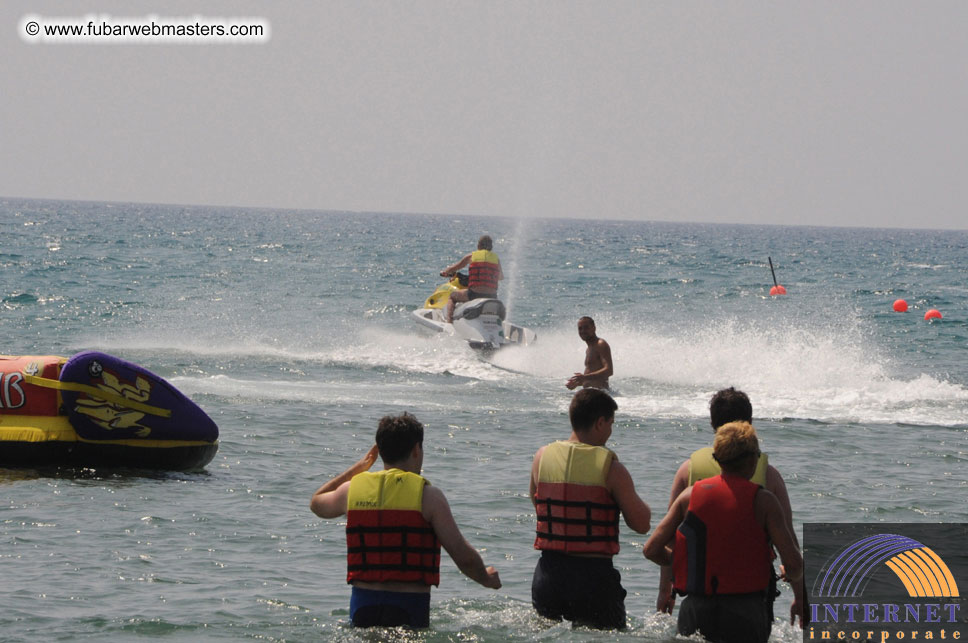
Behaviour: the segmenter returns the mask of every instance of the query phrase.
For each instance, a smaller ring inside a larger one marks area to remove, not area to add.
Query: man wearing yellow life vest
[[[732,387],[714,393],[710,401],[710,421],[715,433],[719,427],[734,421],[752,422],[752,406],[747,394]],[[706,447],[694,452],[690,458],[682,463],[675,476],[670,493],[670,506],[687,487],[691,486],[698,480],[715,476],[722,472],[714,457],[712,448]],[[776,497],[783,511],[786,525],[798,545],[798,541],[793,525],[791,504],[783,477],[775,467],[769,464],[766,453],[760,453],[751,481],[764,487]],[[657,603],[657,611],[671,613],[675,603],[675,595],[673,591],[673,570],[669,567],[663,567],[660,573],[660,582]],[[804,600],[802,584],[793,584],[794,599],[790,609],[791,624],[799,619],[801,628],[803,624],[803,610]]]
[[[612,557],[619,552],[618,522],[620,512],[629,527],[642,535],[649,532],[651,509],[637,494],[629,472],[612,451],[604,447],[611,434],[617,405],[607,393],[599,389],[589,388],[578,391],[568,409],[573,432],[568,440],[555,442],[540,448],[534,456],[529,491],[537,516],[535,548],[542,552],[534,573],[532,584],[532,603],[538,613],[544,617],[602,629],[624,629],[626,625],[625,592],[618,570],[613,567]]]
[[[317,515],[327,519],[347,514],[347,582],[353,584],[349,614],[355,626],[394,626],[429,627],[430,585],[439,585],[440,546],[444,548],[464,574],[485,587],[499,589],[502,583],[494,567],[486,567],[477,551],[466,541],[455,522],[445,495],[420,475],[423,459],[423,425],[412,415],[405,413],[399,416],[386,416],[380,420],[375,444],[363,458],[343,473],[324,484],[312,496],[310,508]],[[370,473],[378,452],[384,464],[384,470]]]
[[[644,546],[643,554],[658,565],[673,566],[675,591],[686,596],[679,608],[677,633],[688,636],[698,631],[707,639],[719,643],[767,643],[772,628],[773,546],[781,557],[781,578],[796,586],[802,582],[803,560],[777,496],[751,481],[760,453],[755,430],[748,422],[731,422],[717,429],[712,455],[721,467],[721,474],[698,481],[679,495]]]
[[[452,291],[447,303],[446,322],[451,323],[453,319],[454,308],[457,302],[464,302],[479,298],[496,298],[499,283],[504,277],[499,258],[492,250],[493,242],[490,236],[484,234],[478,241],[477,250],[465,256],[456,263],[441,271],[440,275],[444,277],[452,277],[460,269],[469,265],[468,272],[469,281],[466,289]]]

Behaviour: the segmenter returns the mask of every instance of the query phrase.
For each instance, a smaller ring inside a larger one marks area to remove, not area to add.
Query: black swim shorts
[[[763,591],[751,594],[707,596],[686,596],[681,603],[677,623],[677,633],[688,636],[698,631],[709,640],[730,643],[767,643],[772,627],[772,601],[768,602]]]
[[[573,556],[557,552],[543,551],[534,573],[532,585],[532,603],[538,613],[544,617],[556,620],[567,619],[577,626],[584,626],[600,629],[624,629],[626,625],[626,612],[624,602],[627,593],[622,586],[620,574],[613,566],[611,558],[600,558]]]
[[[480,293],[469,288],[467,290],[468,301],[471,301],[475,299],[488,298],[496,298],[497,295]]]

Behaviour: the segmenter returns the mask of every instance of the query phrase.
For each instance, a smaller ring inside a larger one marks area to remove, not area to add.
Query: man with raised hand
[[[461,534],[444,494],[420,475],[423,461],[423,426],[412,414],[381,418],[376,436],[376,443],[363,458],[343,473],[324,484],[312,496],[310,508],[317,515],[326,519],[347,515],[347,582],[353,584],[349,614],[355,626],[392,626],[429,627],[430,587],[438,585],[441,544],[463,573],[485,587],[500,589],[501,582],[496,569],[485,566],[479,554]],[[383,471],[369,472],[378,452],[384,464]]]

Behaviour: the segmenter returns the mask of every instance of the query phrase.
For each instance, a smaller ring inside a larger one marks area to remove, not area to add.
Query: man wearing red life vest
[[[578,391],[568,409],[573,432],[568,440],[555,442],[540,448],[535,455],[531,472],[530,493],[537,515],[535,548],[542,551],[532,582],[532,602],[538,614],[556,620],[567,619],[576,624],[602,629],[624,629],[626,625],[625,592],[619,573],[612,564],[612,557],[619,552],[618,521],[620,512],[629,527],[640,534],[649,532],[651,509],[637,494],[629,472],[612,451],[604,447],[611,434],[617,405],[607,393],[599,389],[589,388]]]
[[[469,265],[468,272],[469,281],[466,289],[451,291],[447,306],[446,319],[448,323],[452,322],[454,310],[457,302],[464,302],[479,298],[496,298],[499,283],[504,277],[499,258],[492,250],[493,242],[490,236],[484,235],[479,238],[476,251],[465,256],[456,263],[441,271],[440,275],[444,277],[452,277],[460,269]]]
[[[734,421],[752,422],[753,409],[748,396],[742,391],[730,387],[716,392],[709,402],[710,420],[714,433],[721,426]],[[694,452],[690,458],[682,463],[674,478],[670,493],[669,506],[675,501],[683,490],[698,480],[718,475],[722,471],[712,455],[712,448],[706,447]],[[784,479],[780,473],[769,461],[766,453],[761,453],[751,481],[763,486],[776,496],[784,512],[785,522],[794,539],[798,543],[792,520],[792,508]],[[671,614],[675,603],[672,568],[663,567],[660,574],[660,583],[656,610]],[[803,624],[804,587],[798,583],[793,586],[794,599],[791,604],[790,611],[791,625],[799,619],[801,629]]]
[[[423,427],[413,415],[406,413],[399,416],[386,416],[380,420],[375,444],[363,458],[342,474],[322,485],[313,495],[310,508],[317,515],[327,519],[347,514],[347,582],[353,584],[349,614],[355,626],[394,626],[429,627],[430,585],[439,585],[440,546],[445,549],[463,573],[483,586],[495,589],[502,587],[499,576],[494,567],[486,567],[477,551],[464,538],[455,522],[444,494],[420,475],[423,459]],[[378,452],[384,464],[384,471],[369,473]]]
[[[767,643],[772,627],[772,547],[776,547],[781,559],[781,578],[793,584],[802,581],[803,558],[786,522],[782,507],[774,494],[750,480],[756,469],[760,452],[755,429],[748,422],[731,422],[717,429],[712,452],[722,471],[719,475],[698,481],[679,495],[644,546],[643,554],[658,565],[673,565],[675,592],[686,596],[680,607],[677,624],[678,633],[687,636],[699,631],[706,639],[722,643]]]

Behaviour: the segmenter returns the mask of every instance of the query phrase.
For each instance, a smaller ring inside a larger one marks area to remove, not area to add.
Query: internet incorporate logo
[[[909,597],[928,598],[948,598],[960,596],[957,584],[948,566],[932,549],[912,538],[895,534],[879,534],[858,540],[841,550],[824,575],[818,577],[819,585],[814,587],[814,595],[818,597],[852,597],[861,595],[870,577],[883,563],[893,572],[907,589]]]
[[[968,578],[968,524],[954,523],[919,524],[853,523],[804,523],[805,582],[810,591],[807,600],[808,625],[804,630],[804,641],[877,641],[881,643],[968,639],[968,600],[961,595],[958,582]]]

